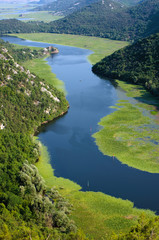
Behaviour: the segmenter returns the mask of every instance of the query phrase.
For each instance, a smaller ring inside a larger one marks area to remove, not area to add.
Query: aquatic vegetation
[[[124,89],[128,96],[134,97],[141,101],[133,104],[128,101],[119,101],[116,105],[116,111],[102,119],[99,124],[103,127],[101,130],[93,135],[97,144],[99,148],[105,155],[114,156],[123,163],[135,168],[145,171],[157,173],[159,172],[159,147],[158,143],[159,127],[155,122],[154,116],[151,112],[155,110],[155,104],[157,100],[149,93],[145,99],[142,94],[148,93],[143,89],[145,88],[139,86],[135,86],[131,84],[127,84],[121,81],[117,81],[120,87]]]

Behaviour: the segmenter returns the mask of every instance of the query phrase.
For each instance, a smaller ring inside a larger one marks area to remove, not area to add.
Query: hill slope
[[[159,63],[159,34],[156,34],[149,37],[139,41],[132,45],[124,48],[105,58],[98,63],[94,65],[92,69],[94,73],[95,73],[104,77],[117,78],[129,82],[142,85],[144,86],[155,95],[159,95],[159,67],[158,69]]]
[[[55,22],[50,23],[50,31],[52,32],[67,33],[88,35],[106,37],[114,39],[127,40],[137,39],[148,35],[151,28],[151,33],[156,33],[158,30],[158,23],[156,19],[159,13],[159,0],[146,0],[136,6],[128,8],[123,8],[121,4],[118,4],[113,1],[109,0],[105,0],[105,2],[103,5],[101,2],[92,4],[82,9],[81,10]]]
[[[34,10],[41,11],[53,11],[51,12],[55,15],[60,15],[65,16],[74,12],[82,8],[95,2],[100,1],[98,0],[68,0],[57,0],[59,1],[52,2],[48,4],[35,8]]]
[[[54,189],[48,191],[42,178],[39,174],[37,168],[32,164],[38,160],[40,152],[38,143],[34,141],[32,135],[41,123],[51,120],[67,111],[68,103],[63,94],[28,70],[23,67],[17,60],[20,61],[26,58],[32,58],[39,55],[36,50],[32,51],[28,49],[16,50],[7,43],[0,42],[0,239],[39,239],[43,240],[48,238],[55,239],[64,239],[67,233],[75,230],[73,222],[68,217],[69,210],[70,208],[67,201]]]
[[[42,32],[74,34],[82,35],[95,36],[114,39],[117,40],[136,40],[150,35],[159,32],[159,26],[158,22],[159,18],[159,0],[146,0],[134,7],[127,8],[122,5],[111,0],[104,0],[104,5],[100,2],[92,4],[62,19],[48,23],[39,22],[35,22],[23,23],[20,21],[14,19],[8,20],[0,20],[0,34],[9,33],[21,33]]]
[[[44,5],[36,8],[33,10],[44,11],[52,11],[53,14],[58,15],[63,15],[65,16],[74,12],[88,5],[90,5],[95,2],[102,2],[102,0],[64,0],[52,1],[44,0],[46,1],[41,1],[38,3],[43,3]],[[140,0],[114,0],[114,2],[120,3],[125,5],[127,6],[131,6],[136,4],[140,2]]]

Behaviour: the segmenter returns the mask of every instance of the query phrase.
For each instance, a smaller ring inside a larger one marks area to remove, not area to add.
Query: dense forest
[[[127,8],[120,4],[110,0],[105,0],[103,5],[102,2],[92,4],[72,14],[62,19],[48,23],[38,22],[32,22],[24,23],[20,21],[11,19],[12,20],[0,20],[0,34],[11,33],[25,33],[40,32],[61,33],[65,33],[83,35],[95,36],[113,39],[135,41],[142,38],[158,32],[159,30],[159,26],[158,22],[159,18],[159,0],[146,0],[135,6]]]
[[[37,168],[33,165],[39,158],[40,152],[38,143],[32,138],[38,126],[44,123],[51,120],[67,111],[68,105],[64,95],[25,68],[20,64],[25,58],[30,59],[38,56],[42,56],[43,51],[31,50],[27,48],[17,50],[9,44],[1,41],[0,44],[0,216],[0,239],[74,239],[78,239],[80,233],[76,233],[76,227],[73,222],[69,219],[69,214],[72,208],[68,201],[61,196],[55,188],[47,190],[44,181],[38,172]],[[85,237],[80,238],[85,240]]]
[[[94,65],[92,69],[94,73],[95,73],[103,77],[117,78],[128,82],[137,84],[142,85],[151,92],[156,95],[159,95],[159,33],[147,38],[140,40],[136,43],[118,51],[111,55],[103,59],[98,63]]]
[[[37,21],[23,22],[19,20],[15,19],[5,19],[1,20],[0,21],[0,33],[1,35],[5,34],[18,33],[27,33],[44,32],[49,32],[50,30],[50,25],[41,21]]]
[[[145,37],[150,34],[155,33],[159,31],[159,26],[157,21],[159,13],[159,0],[146,0],[137,5],[133,7],[126,8],[122,5],[110,0],[105,0],[103,5],[101,2],[92,4],[82,9],[81,10],[55,22],[50,23],[50,32],[67,33],[104,37],[121,40],[135,40],[140,38]]]

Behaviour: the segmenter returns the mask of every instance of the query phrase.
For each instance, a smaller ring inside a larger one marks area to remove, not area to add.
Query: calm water
[[[91,72],[91,65],[87,62],[87,57],[91,52],[87,50],[72,47],[62,46],[54,44],[60,50],[59,54],[47,58],[48,63],[58,78],[64,81],[68,93],[67,98],[69,102],[70,106],[68,113],[62,117],[42,128],[39,137],[40,141],[47,146],[51,157],[51,163],[55,171],[55,175],[72,180],[82,186],[82,190],[100,191],[113,196],[128,199],[134,202],[135,206],[142,208],[149,208],[159,213],[159,174],[152,174],[140,171],[122,164],[118,160],[108,156],[104,156],[98,149],[91,135],[99,129],[97,124],[101,117],[105,116],[113,111],[110,107],[116,103],[118,99],[116,90],[109,81],[101,79]],[[13,43],[24,45],[42,47],[47,47],[49,44],[27,41],[12,37],[3,37],[3,39]],[[89,180],[89,189],[87,187]]]

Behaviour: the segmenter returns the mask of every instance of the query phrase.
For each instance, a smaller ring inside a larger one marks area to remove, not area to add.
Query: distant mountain
[[[57,0],[41,0],[36,3],[41,4],[48,4],[53,2]]]
[[[159,0],[146,0],[136,6],[127,8],[122,5],[110,0],[104,0],[104,5],[102,2],[94,3],[81,9],[81,10],[70,15],[64,18],[54,22],[50,23],[50,32],[65,33],[78,34],[94,36],[105,37],[114,39],[127,40],[134,40],[144,37],[148,36],[150,33],[154,33],[158,32],[159,24],[158,25],[159,7]]]
[[[121,4],[115,2],[111,0],[104,0],[104,4],[101,2],[94,3],[85,7],[80,10],[69,15],[62,19],[48,23],[39,22],[35,22],[23,23],[17,20],[0,20],[0,34],[10,33],[43,32],[58,33],[75,34],[82,35],[95,36],[113,39],[120,40],[127,40],[132,41],[137,40],[155,33],[159,32],[159,0],[147,0],[133,7],[126,8]]]
[[[58,0],[53,2],[53,1],[48,4],[38,7],[33,10],[38,11],[52,11],[54,15],[60,15],[65,16],[70,14],[82,8],[95,2],[97,2],[100,0]],[[41,0],[40,3],[46,2],[51,0]]]
[[[140,2],[142,2],[142,0],[113,0],[116,2],[121,3],[127,6],[130,6],[135,5]]]
[[[95,2],[102,2],[102,0],[41,0],[37,3],[43,4],[45,5],[36,8],[35,10],[42,11],[53,11],[54,14],[59,15],[63,15],[65,16],[74,12],[88,5],[90,5]],[[131,6],[136,4],[142,1],[140,0],[114,0],[114,2],[117,2],[127,6]]]
[[[94,65],[92,69],[94,73],[95,73],[103,77],[107,77],[112,78],[124,80],[124,81],[142,85],[154,94],[159,96],[159,34],[156,34],[149,37],[139,41],[132,45],[120,50],[105,58],[98,63]]]

